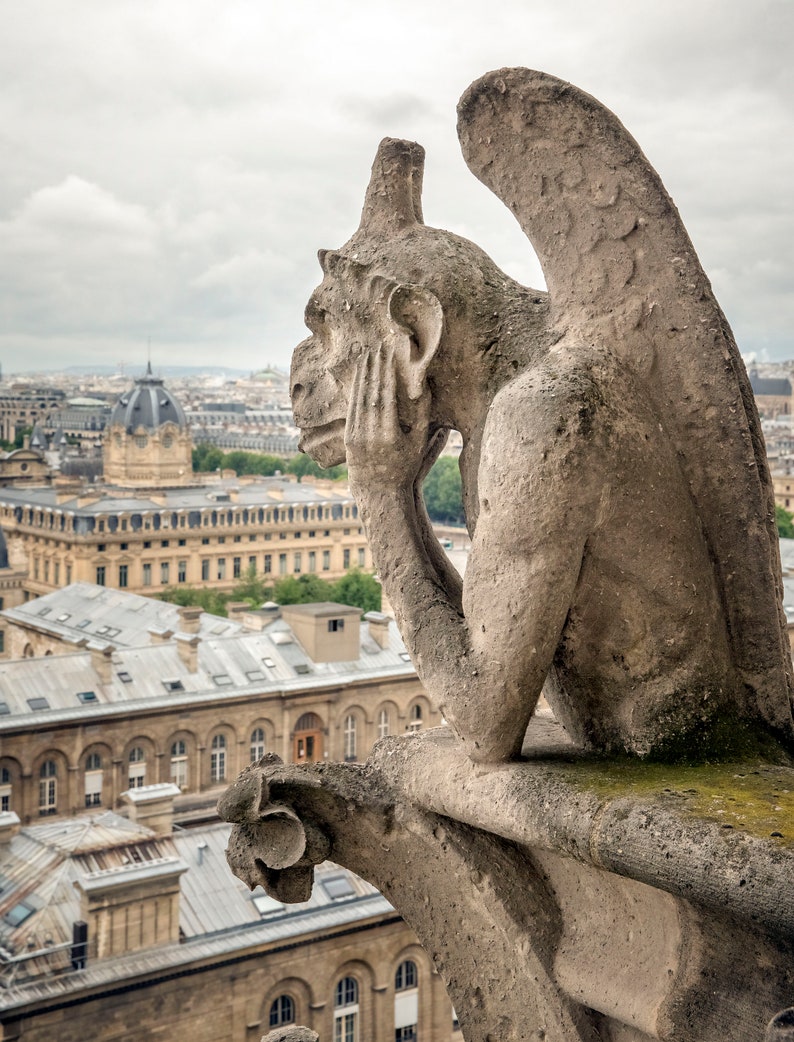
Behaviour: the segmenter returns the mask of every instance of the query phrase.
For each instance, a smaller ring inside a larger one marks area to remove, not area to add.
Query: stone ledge
[[[574,751],[557,724],[539,720],[530,728],[522,762],[495,766],[473,765],[447,727],[429,730],[413,736],[385,739],[377,745],[369,764],[406,802],[527,847],[545,849],[644,883],[715,910],[727,912],[776,933],[794,935],[794,768],[745,762],[683,767],[588,758]],[[768,801],[760,794],[768,787]]]

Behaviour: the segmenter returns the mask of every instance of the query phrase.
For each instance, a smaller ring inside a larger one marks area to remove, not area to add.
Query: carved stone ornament
[[[541,260],[549,293],[528,289],[508,278],[473,242],[423,223],[420,199],[424,152],[416,143],[387,139],[378,148],[359,229],[341,250],[320,252],[324,277],[305,309],[311,336],[295,349],[292,374],[294,412],[305,450],[324,466],[345,462],[386,593],[424,686],[475,760],[495,763],[519,756],[527,725],[542,691],[572,738],[583,747],[659,756],[711,756],[729,741],[759,730],[793,746],[791,663],[785,628],[773,494],[759,421],[739,351],[672,201],[636,143],[612,113],[577,88],[540,72],[504,68],[471,85],[459,104],[459,136],[467,165],[515,214]],[[463,583],[449,566],[430,527],[421,496],[422,482],[452,427],[462,433],[462,495],[473,546]]]
[[[325,276],[306,307],[310,337],[295,350],[292,399],[304,449],[325,466],[346,461],[379,572],[421,679],[452,727],[381,740],[367,764],[284,764],[272,756],[246,769],[219,804],[222,817],[235,823],[227,855],[238,876],[283,901],[303,901],[310,892],[313,865],[328,857],[374,883],[413,928],[446,983],[467,1042],[739,1042],[786,1037],[794,989],[794,774],[778,744],[792,746],[791,662],[785,628],[773,496],[758,418],[738,350],[672,202],[634,141],[613,115],[580,90],[542,73],[510,68],[489,74],[470,87],[459,105],[459,134],[468,166],[509,206],[532,241],[545,271],[549,294],[515,284],[473,243],[423,224],[420,200],[423,152],[415,143],[386,139],[377,152],[360,226],[344,248],[319,255]],[[452,428],[462,433],[462,495],[473,544],[464,582],[453,572],[430,526],[420,493],[423,480]],[[650,765],[611,752],[689,760],[689,765]],[[544,690],[559,723],[532,715]],[[738,738],[744,762],[725,761]],[[762,746],[776,756],[766,763],[753,750]],[[722,764],[696,763],[717,753]]]

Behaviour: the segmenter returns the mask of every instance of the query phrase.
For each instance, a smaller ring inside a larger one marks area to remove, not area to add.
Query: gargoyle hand
[[[351,486],[362,491],[374,488],[410,487],[425,474],[435,456],[435,437],[430,437],[429,424],[431,393],[425,386],[418,399],[412,400],[400,385],[398,366],[394,350],[387,342],[364,354],[356,370],[349,407],[345,435],[345,444]]]

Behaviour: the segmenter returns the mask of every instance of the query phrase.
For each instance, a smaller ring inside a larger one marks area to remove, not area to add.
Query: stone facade
[[[40,596],[72,582],[90,582],[145,594],[156,594],[169,586],[184,584],[229,590],[252,568],[271,580],[307,572],[336,580],[352,567],[372,568],[372,558],[354,500],[345,486],[328,481],[302,482],[275,478],[233,480],[181,489],[127,492],[118,489],[71,486],[55,488],[0,488],[0,524],[5,535],[11,567],[28,573],[24,586],[30,596]]]
[[[441,719],[422,689],[392,620],[376,612],[359,621],[360,611],[341,605],[304,605],[292,610],[301,625],[294,631],[277,613],[239,612],[243,627],[218,618],[215,627],[228,635],[214,635],[210,616],[199,633],[195,609],[181,609],[178,630],[155,627],[145,634],[146,646],[115,647],[112,611],[101,612],[83,629],[84,607],[71,620],[71,641],[82,640],[85,650],[68,649],[67,635],[36,633],[26,624],[13,624],[14,611],[5,616],[9,639],[24,641],[24,657],[0,665],[0,809],[15,812],[25,823],[56,815],[72,815],[90,807],[118,808],[123,793],[132,787],[175,781],[188,807],[213,805],[224,785],[247,764],[272,751],[287,761],[363,760],[380,737],[436,725]],[[47,611],[48,598],[35,603]]]

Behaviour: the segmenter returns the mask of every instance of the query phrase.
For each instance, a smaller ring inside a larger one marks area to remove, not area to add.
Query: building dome
[[[165,387],[162,379],[153,375],[150,363],[144,376],[136,380],[134,388],[121,396],[112,411],[103,441],[103,462],[105,482],[125,487],[171,487],[189,484],[192,479],[192,443],[190,429],[180,403]]]
[[[130,434],[142,427],[153,432],[165,424],[172,423],[181,429],[186,429],[187,424],[184,412],[178,401],[165,387],[162,378],[153,376],[149,362],[145,376],[135,380],[135,387],[121,396],[112,411],[109,426],[114,427],[122,427]]]

